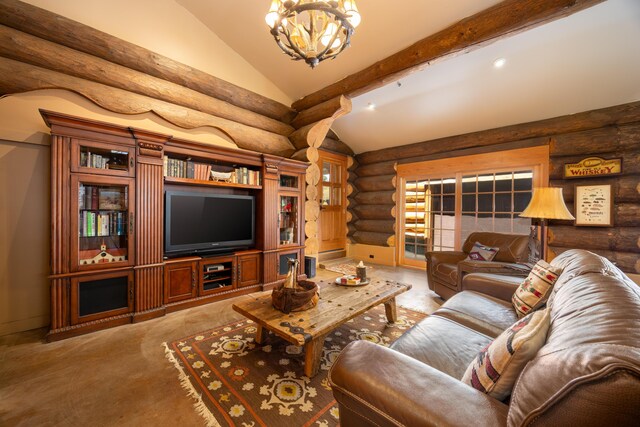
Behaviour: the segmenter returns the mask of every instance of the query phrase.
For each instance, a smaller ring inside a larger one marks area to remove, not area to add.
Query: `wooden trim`
[[[192,129],[203,126],[210,126],[220,130],[227,135],[241,148],[287,156],[294,153],[295,149],[287,137],[203,112],[113,87],[5,58],[0,56],[0,75],[4,75],[0,82],[0,92],[9,93],[16,93],[44,89],[63,89],[70,90],[86,98],[95,104],[110,111],[123,114],[137,114],[152,112],[176,126],[187,129]]]
[[[439,177],[449,176],[461,171],[472,170],[476,172],[507,170],[513,168],[536,165],[540,165],[544,180],[536,183],[538,187],[544,185],[547,181],[549,157],[549,147],[544,145],[536,147],[467,156],[456,157],[416,163],[398,164],[397,169],[397,176],[409,179],[417,179],[424,176]]]
[[[0,26],[0,55],[22,62],[110,86],[147,96],[237,122],[286,136],[294,130],[292,126],[249,110],[160,78],[113,63],[90,54],[85,53],[30,35],[6,26]]]
[[[291,119],[294,113],[292,109],[278,102],[235,85],[159,54],[44,9],[16,0],[3,0],[0,4],[0,23],[7,26],[41,38],[106,60],[112,63],[162,79],[219,99],[237,106],[286,123]]]
[[[419,68],[437,61],[467,53],[513,35],[565,17],[600,3],[605,0],[506,0],[463,20],[437,33],[427,37],[400,51],[370,66],[320,90],[308,95],[293,103],[293,108],[298,111],[305,110],[340,95],[357,96],[383,86],[404,77]]]

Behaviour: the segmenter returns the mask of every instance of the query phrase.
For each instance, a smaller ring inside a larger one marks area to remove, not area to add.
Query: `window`
[[[462,200],[461,219],[461,239],[463,243],[471,233],[477,231],[491,231],[509,233],[528,234],[531,220],[527,218],[521,218],[517,215],[522,212],[528,204],[531,198],[533,186],[533,170],[523,171],[505,172],[463,175],[461,181],[461,196]]]
[[[517,216],[528,206],[534,186],[540,186],[547,180],[548,148],[545,146],[516,150],[503,155],[486,154],[439,160],[398,166],[400,213],[398,222],[399,250],[399,262],[405,265],[424,266],[424,255],[426,251],[438,251],[459,250],[470,233],[477,231],[529,234],[531,220]]]

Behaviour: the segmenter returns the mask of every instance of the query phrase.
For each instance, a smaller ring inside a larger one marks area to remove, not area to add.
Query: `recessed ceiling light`
[[[494,67],[497,68],[502,68],[506,63],[506,59],[504,58],[497,58],[493,63]]]
[[[367,106],[367,109],[370,110],[375,110],[376,106],[374,103],[369,102]]]

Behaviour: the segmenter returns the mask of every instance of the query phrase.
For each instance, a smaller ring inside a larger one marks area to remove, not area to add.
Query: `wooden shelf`
[[[164,176],[165,183],[172,183],[186,185],[200,186],[223,187],[237,188],[252,189],[262,189],[262,185],[251,185],[247,184],[231,183],[219,181],[209,181],[197,180],[189,178],[181,178]]]

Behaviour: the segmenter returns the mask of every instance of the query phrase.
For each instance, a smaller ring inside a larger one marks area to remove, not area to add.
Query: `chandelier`
[[[359,25],[361,18],[354,0],[325,1],[303,0],[273,0],[265,19],[278,46],[295,60],[303,60],[313,68],[320,62],[326,59],[334,58],[350,44],[350,40],[355,28]]]

